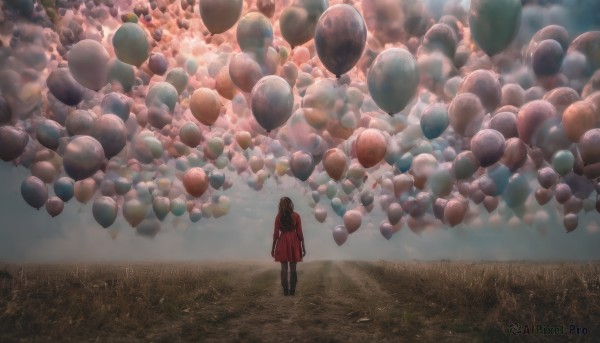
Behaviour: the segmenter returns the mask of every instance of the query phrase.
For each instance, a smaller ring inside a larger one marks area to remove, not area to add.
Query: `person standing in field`
[[[294,211],[293,203],[289,197],[282,197],[279,202],[278,213],[275,218],[273,240],[271,255],[276,261],[281,263],[281,282],[285,296],[290,295],[295,295],[295,290],[297,282],[297,273],[296,266],[297,262],[302,262],[302,259],[306,254],[305,246],[300,215]],[[290,272],[288,283],[288,263]]]

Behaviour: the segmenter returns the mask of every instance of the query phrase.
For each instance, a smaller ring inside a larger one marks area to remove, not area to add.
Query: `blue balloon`
[[[210,173],[209,180],[210,184],[214,189],[218,189],[224,184],[225,180],[225,175],[221,172],[217,170],[215,170]]]
[[[421,114],[420,125],[422,130],[425,137],[429,139],[434,139],[440,136],[446,129],[449,125],[448,113],[446,109],[443,105],[435,104],[436,105],[431,105],[424,109],[423,113]]]
[[[74,195],[74,180],[68,177],[60,177],[54,184],[54,192],[56,196],[60,198],[64,202],[69,201]]]
[[[107,228],[113,224],[116,219],[118,212],[118,206],[115,200],[106,196],[102,196],[95,199],[92,207],[92,211],[94,218],[103,228]]]
[[[404,173],[410,170],[411,166],[412,166],[413,156],[411,153],[406,153],[403,155],[396,161],[395,166],[400,172]]]
[[[48,190],[46,184],[40,179],[34,176],[29,176],[22,182],[21,187],[21,194],[24,200],[32,207],[38,209],[45,205],[48,198]]]

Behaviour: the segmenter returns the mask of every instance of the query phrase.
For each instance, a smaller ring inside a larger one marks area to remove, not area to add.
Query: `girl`
[[[294,212],[294,207],[290,198],[286,197],[281,197],[279,204],[278,214],[275,219],[272,250],[271,255],[276,261],[281,263],[281,282],[285,296],[290,295],[295,295],[295,289],[297,281],[296,263],[301,262],[306,253],[300,217],[298,213]],[[288,282],[288,261],[291,274]]]

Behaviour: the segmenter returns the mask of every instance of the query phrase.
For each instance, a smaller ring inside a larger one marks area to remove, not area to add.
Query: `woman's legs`
[[[290,276],[290,287],[289,294],[291,295],[295,295],[295,290],[297,282],[297,275],[296,268],[297,262],[290,262],[290,267],[291,271]]]
[[[283,288],[284,294],[284,295],[288,295],[289,293],[288,273],[288,262],[280,262],[281,264],[281,283]]]

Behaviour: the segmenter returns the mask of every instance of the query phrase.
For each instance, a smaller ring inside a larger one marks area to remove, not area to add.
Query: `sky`
[[[384,217],[378,205],[363,222],[359,230],[350,235],[344,245],[338,247],[332,237],[332,229],[343,222],[322,199],[319,205],[329,210],[327,220],[323,223],[316,222],[309,204],[310,192],[303,194],[305,187],[292,178],[284,177],[280,187],[269,179],[261,191],[252,190],[241,179],[234,180],[234,186],[222,193],[232,199],[230,213],[219,218],[204,218],[193,224],[186,215],[175,219],[171,214],[166,219],[160,232],[153,238],[138,235],[120,215],[110,229],[118,232],[115,239],[92,218],[91,202],[83,206],[73,199],[66,204],[63,213],[52,219],[43,208],[38,211],[28,206],[20,195],[20,182],[30,174],[27,169],[0,162],[0,261],[19,263],[142,261],[254,260],[261,261],[272,261],[270,254],[273,231],[273,223],[280,197],[289,195],[302,219],[307,255],[303,261],[328,260],[441,260],[532,260],[536,261],[563,260],[587,261],[600,259],[600,235],[599,230],[600,214],[594,211],[580,215],[580,227],[568,235],[556,216],[547,227],[533,228],[514,218],[508,221],[491,220],[483,208],[475,208],[480,214],[474,222],[448,229],[443,227],[429,229],[418,235],[411,231],[406,225],[387,242],[379,232],[379,224]]]

